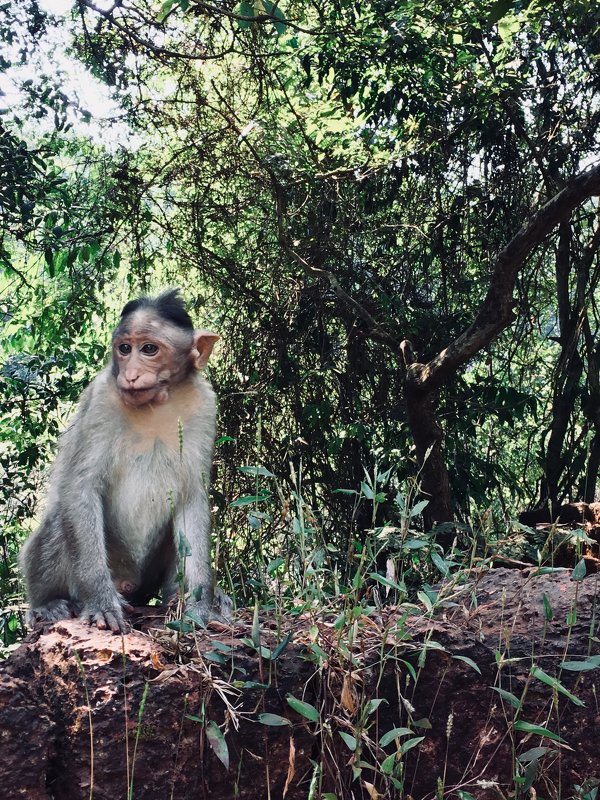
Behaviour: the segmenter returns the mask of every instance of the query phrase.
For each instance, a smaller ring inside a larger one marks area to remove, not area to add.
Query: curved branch
[[[568,218],[575,208],[591,197],[600,195],[600,164],[593,168],[580,173],[568,182],[564,188],[535,213],[531,219],[513,238],[500,253],[496,260],[487,294],[474,320],[469,327],[447,347],[426,364],[412,364],[408,370],[408,379],[420,392],[431,392],[443,385],[453,374],[457,368],[465,363],[496,338],[514,319],[514,308],[513,293],[517,275],[526,259],[560,221]]]

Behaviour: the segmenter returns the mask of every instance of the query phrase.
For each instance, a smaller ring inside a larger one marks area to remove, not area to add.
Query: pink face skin
[[[192,346],[193,336],[145,311],[137,311],[127,322],[123,329],[113,340],[113,371],[120,397],[127,406],[138,408],[151,404],[163,404],[169,399],[169,387],[180,381],[190,369],[190,353]]]

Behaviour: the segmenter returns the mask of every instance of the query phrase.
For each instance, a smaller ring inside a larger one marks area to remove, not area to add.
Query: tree
[[[527,272],[519,279],[524,253],[508,268],[506,258],[523,243],[523,233],[507,246],[539,201],[557,194],[596,146],[596,80],[586,81],[588,63],[596,56],[595,13],[585,2],[564,12],[557,6],[513,8],[499,3],[463,4],[459,9],[431,3],[346,5],[237,6],[220,10],[202,3],[165,3],[158,18],[133,1],[107,11],[85,2],[78,5],[85,32],[82,54],[97,71],[109,71],[134,124],[145,131],[150,124],[165,148],[151,157],[147,195],[164,192],[171,211],[153,222],[174,245],[174,254],[188,263],[219,293],[230,340],[240,340],[233,358],[261,398],[269,419],[275,409],[293,421],[294,434],[271,453],[278,469],[301,454],[293,440],[311,435],[303,460],[315,487],[358,483],[373,448],[407,450],[405,423],[409,426],[426,495],[430,497],[429,522],[453,517],[453,493],[463,509],[473,486],[449,485],[441,449],[443,433],[433,414],[434,392],[444,418],[463,405],[456,370],[492,343],[507,324],[508,288],[517,282],[522,315],[533,311],[526,288],[532,277],[550,287],[554,260],[544,231],[542,265],[524,264]],[[407,356],[406,407],[397,360],[401,341],[410,340],[429,377]],[[552,484],[573,471],[567,453],[544,469]],[[245,412],[224,401],[228,428],[241,432]],[[487,266],[501,252],[491,296],[485,299]],[[574,223],[580,241],[586,241],[589,213],[587,205]],[[497,326],[493,334],[477,330],[482,316],[493,308]],[[453,456],[463,464],[479,444],[464,442]],[[392,349],[397,359],[388,364],[379,344]],[[481,309],[475,328],[467,328],[477,304]],[[526,386],[515,402],[534,397]],[[309,374],[315,383],[313,394],[302,376]],[[240,307],[249,327],[240,331]],[[497,400],[497,414],[507,414],[505,404]],[[135,96],[127,89],[134,81],[141,89]],[[491,473],[496,463],[479,465]],[[565,483],[572,485],[581,465]],[[240,452],[253,448],[247,438]],[[112,59],[107,41],[119,55]]]

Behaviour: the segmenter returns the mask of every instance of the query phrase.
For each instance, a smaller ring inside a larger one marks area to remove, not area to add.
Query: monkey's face
[[[192,346],[192,335],[163,320],[159,319],[144,311],[138,311],[123,322],[115,332],[113,343],[113,373],[121,399],[128,406],[137,408],[151,404],[163,404],[168,400],[170,388],[184,378],[190,372],[190,353]]]

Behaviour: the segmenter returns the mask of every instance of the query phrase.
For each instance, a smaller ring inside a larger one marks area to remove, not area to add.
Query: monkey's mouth
[[[168,383],[162,381],[155,384],[151,387],[143,388],[120,388],[121,398],[126,405],[136,408],[148,405],[151,403],[162,404],[168,399]]]
[[[126,404],[136,406],[144,405],[152,400],[155,395],[159,392],[161,388],[159,384],[153,386],[148,388],[130,389],[120,389],[121,396]]]

